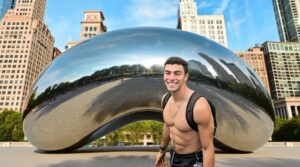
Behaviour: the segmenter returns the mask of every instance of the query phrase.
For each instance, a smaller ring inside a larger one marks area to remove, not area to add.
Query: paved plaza
[[[0,147],[0,167],[154,167],[154,163],[156,152],[148,151],[109,151],[104,149],[90,148],[83,148],[71,153],[59,154],[55,153],[49,154],[43,153],[32,147]],[[300,167],[300,147],[263,147],[253,153],[241,154],[226,153],[218,152],[216,155],[216,167]]]

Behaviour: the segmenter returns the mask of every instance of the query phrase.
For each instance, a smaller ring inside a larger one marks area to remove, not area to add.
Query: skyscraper
[[[261,47],[259,46],[255,46],[257,47],[250,48],[246,51],[242,52],[243,51],[236,52],[234,53],[238,56],[242,58],[245,62],[251,66],[258,75],[263,82],[268,91],[270,91],[269,84],[266,67],[265,64],[264,53]]]
[[[0,111],[6,109],[11,109],[19,111],[22,111],[26,95],[27,95],[34,81],[41,71],[51,62],[54,45],[54,40],[48,28],[43,21],[46,0],[21,0],[17,1],[14,9],[8,11],[4,18],[0,22]]]
[[[15,0],[0,0],[0,20],[1,20],[9,9],[13,9],[15,5]]]
[[[268,41],[263,44],[264,54],[270,87],[271,93],[273,99],[278,99],[286,97],[300,97],[300,43],[294,42],[272,42]]]
[[[178,14],[178,22],[177,29],[180,29],[186,31],[192,32],[206,37],[226,47],[227,47],[227,37],[225,23],[224,15],[198,15],[197,12],[197,5],[195,1],[193,0],[180,0],[180,4]]]
[[[208,77],[213,78],[214,78],[212,74],[204,64],[199,61],[194,60],[190,60],[188,62],[189,64],[189,68],[194,69],[200,69],[202,74]]]
[[[291,41],[289,42],[295,41],[299,41],[300,43],[300,0],[273,0],[273,4],[275,13],[278,30],[279,32],[280,40],[284,42]]]
[[[220,60],[224,65],[228,67],[235,77],[239,83],[242,83],[250,86],[251,87],[255,86],[247,75],[245,75],[245,74],[237,65],[233,63],[229,63],[223,60]]]
[[[104,22],[104,18],[105,19],[103,14],[102,11],[88,10],[89,11],[84,11],[84,19],[81,23],[81,28],[80,41],[69,41],[66,46],[65,48],[68,49],[89,38],[96,35],[101,34],[107,31],[107,29],[103,22]]]
[[[268,76],[270,86],[271,94],[273,101],[276,115],[282,118],[289,119],[295,116],[300,115],[300,42],[272,42],[268,41],[263,44],[264,54]]]
[[[228,82],[232,82],[236,83],[237,81],[237,79],[232,75],[227,72],[221,64],[221,63],[212,58],[207,55],[203,53],[199,53],[199,57],[200,56],[205,59],[208,63],[212,65],[213,68],[217,74],[217,76],[221,78],[224,81]]]

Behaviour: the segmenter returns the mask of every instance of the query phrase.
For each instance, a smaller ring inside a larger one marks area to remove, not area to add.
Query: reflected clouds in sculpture
[[[160,106],[161,98],[166,91],[162,78],[163,72],[163,64],[169,56],[178,56],[186,60],[189,64],[190,77],[188,83],[190,87],[208,99],[216,111],[216,117],[218,126],[215,137],[215,146],[223,150],[252,151],[262,146],[272,134],[274,125],[274,113],[271,103],[270,96],[253,70],[231,51],[208,39],[192,33],[166,28],[132,28],[105,33],[87,40],[64,53],[49,65],[36,81],[31,90],[23,116],[24,122],[24,131],[29,141],[39,149],[47,151],[69,151],[80,147],[104,135],[129,123],[141,120],[155,120],[162,121],[162,110]]]

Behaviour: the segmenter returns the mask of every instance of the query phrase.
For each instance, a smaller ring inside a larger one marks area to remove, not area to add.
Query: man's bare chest
[[[178,130],[183,132],[186,131],[190,131],[191,129],[187,122],[186,115],[186,106],[187,104],[182,105],[179,109],[171,106],[170,105],[166,106],[163,112],[163,115],[164,121],[168,127],[176,128]]]

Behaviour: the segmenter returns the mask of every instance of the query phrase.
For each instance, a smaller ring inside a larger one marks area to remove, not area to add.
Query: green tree
[[[24,138],[22,120],[22,115],[20,112],[16,112],[12,110],[4,110],[4,111],[0,113],[0,141],[22,141]]]
[[[132,123],[122,128],[121,130],[123,133],[127,133],[126,137],[130,145],[135,145],[139,144],[139,140],[143,138],[144,134],[148,131],[149,131],[147,126],[145,122],[141,121],[133,123]]]
[[[154,144],[159,144],[161,139],[162,133],[162,129],[163,125],[161,122],[155,121],[138,121],[140,122],[135,122],[124,127],[120,130],[129,134],[126,137],[127,141],[128,139],[129,144],[133,145],[140,144],[140,141],[138,140],[143,139],[143,138],[145,134],[152,134],[154,138]]]
[[[294,118],[288,121],[284,121],[277,123],[278,125],[282,124],[280,127],[276,127],[276,123],[275,125],[275,129],[273,134],[273,140],[278,141],[300,141],[300,117],[298,116],[299,117],[294,117]],[[277,131],[276,129],[277,128]]]
[[[114,146],[118,144],[118,143],[126,140],[127,141],[129,145],[134,145],[141,144],[139,139],[143,139],[145,133],[146,134],[152,134],[154,138],[154,144],[159,144],[161,140],[162,134],[162,129],[163,125],[161,122],[155,121],[138,121],[140,122],[135,122],[127,125],[113,132],[112,132],[105,136],[105,138],[100,138],[93,142],[95,145],[100,146]]]
[[[163,124],[162,122],[155,121],[151,121],[150,124],[150,131],[151,129],[150,133],[153,134],[154,138],[154,144],[160,144],[162,138],[162,134]]]
[[[116,146],[119,142],[119,136],[118,131],[114,131],[109,134],[105,136],[107,137],[104,139],[106,139],[105,141],[107,142],[105,142],[107,146]]]
[[[275,122],[274,133],[275,133],[285,124],[289,122],[289,120],[280,118],[281,117],[276,116],[275,118]]]
[[[95,145],[100,146],[116,146],[119,142],[124,140],[124,136],[120,129],[115,131],[114,131],[101,138],[100,138],[93,142]]]

